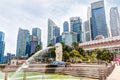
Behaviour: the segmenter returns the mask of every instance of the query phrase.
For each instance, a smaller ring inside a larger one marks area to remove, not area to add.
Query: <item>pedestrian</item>
[[[108,62],[106,61],[105,60],[105,65],[108,66]]]

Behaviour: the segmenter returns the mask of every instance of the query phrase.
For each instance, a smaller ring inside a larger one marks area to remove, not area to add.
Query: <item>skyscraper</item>
[[[61,35],[56,38],[56,43],[61,42],[62,42],[62,36]]]
[[[69,32],[64,32],[62,35],[62,42],[66,43],[64,44],[67,45],[71,46],[72,42],[73,42],[72,39],[72,34]],[[68,42],[68,40],[69,40],[69,41]]]
[[[17,45],[16,56],[19,57],[25,57],[26,55],[26,49],[28,42],[29,44],[30,39],[30,35],[28,30],[26,30],[19,28],[19,30],[17,40]]]
[[[53,37],[55,37],[60,36],[60,28],[56,26],[54,26],[53,29]]]
[[[78,36],[77,39],[78,42],[82,42],[82,19],[81,21],[80,17],[71,17],[70,20],[70,24],[71,32],[73,33],[77,33]]]
[[[64,44],[70,46],[71,46],[73,42],[77,42],[77,33],[68,32],[64,32],[63,34],[62,32],[62,42],[66,43]],[[69,41],[68,42],[68,40],[69,40]]]
[[[90,30],[89,21],[87,21],[89,20],[85,21],[83,26],[84,30],[84,34],[85,42],[88,41],[92,40],[91,39],[91,35],[89,34],[91,34]]]
[[[4,33],[0,31],[0,41],[4,41],[4,36],[5,34]]]
[[[110,10],[110,21],[111,33],[112,37],[115,36],[119,36],[120,34],[120,18],[119,14],[118,9],[117,7],[112,7]]]
[[[60,36],[60,28],[56,26],[54,26],[53,29],[53,34],[52,43],[53,45],[57,43],[57,41],[56,41],[58,36]]]
[[[65,21],[63,24],[63,32],[69,32],[69,26],[68,21]]]
[[[48,39],[47,44],[50,44],[52,42],[53,36],[53,27],[57,25],[50,19],[48,19]]]
[[[106,22],[105,12],[104,5],[104,1],[102,0],[103,1],[98,1],[91,4],[91,16],[92,14],[91,19],[91,33],[93,41],[95,39],[96,39],[97,36],[100,35],[104,36],[105,38],[108,37],[108,30]]]
[[[56,24],[50,19],[48,19],[48,43],[46,44],[53,44],[53,46],[56,42],[56,39],[59,35],[60,37],[60,28],[56,26]]]
[[[91,39],[91,24],[90,20],[91,16],[91,9],[92,8],[88,7],[87,14],[87,22],[86,20],[83,24],[83,33],[84,31],[83,36],[83,40],[84,42],[92,40]]]
[[[41,41],[41,29],[39,28],[33,28],[32,31],[32,36],[36,36],[37,38],[38,44],[41,45],[42,44]]]
[[[30,41],[30,53],[28,54],[34,53],[36,49],[37,44],[38,46],[38,41]]]
[[[5,47],[4,36],[5,34],[4,33],[0,31],[0,62],[3,62],[5,60],[3,59]]]

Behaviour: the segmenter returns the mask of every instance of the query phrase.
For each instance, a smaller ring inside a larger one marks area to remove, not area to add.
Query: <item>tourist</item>
[[[108,66],[108,61],[105,61],[105,65]]]

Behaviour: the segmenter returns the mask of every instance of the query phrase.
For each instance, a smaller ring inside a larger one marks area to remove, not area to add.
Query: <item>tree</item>
[[[64,51],[63,54],[63,60],[65,61],[69,60],[70,54],[66,51]]]
[[[35,49],[35,53],[36,52],[42,49],[41,45],[37,45]]]
[[[75,49],[79,46],[78,42],[73,42],[72,45],[74,48]]]
[[[108,50],[105,50],[105,49],[101,51],[99,49],[97,52],[97,59],[107,61],[109,62],[113,60],[114,58],[114,53],[113,53]]]
[[[66,49],[66,46],[64,42],[61,42],[63,51],[67,50]]]
[[[96,57],[97,55],[92,51],[90,55],[90,60],[93,61],[91,62],[96,61]]]
[[[73,50],[70,52],[70,56],[73,60],[73,62],[82,57],[77,50],[73,49],[75,50]]]
[[[85,52],[83,48],[77,47],[76,51],[77,50],[82,56],[85,56]]]
[[[48,44],[48,46],[46,47],[54,46],[51,44],[52,43]]]

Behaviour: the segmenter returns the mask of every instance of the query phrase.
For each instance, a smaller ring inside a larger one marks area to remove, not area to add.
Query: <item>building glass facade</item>
[[[36,46],[38,45],[38,41],[31,41],[30,44],[30,54],[35,52]]]
[[[68,32],[64,32],[63,34],[62,32],[62,42],[66,43],[64,44],[70,46],[71,46],[73,42],[77,42],[77,33]],[[69,41],[68,42],[68,40],[69,40]]]
[[[62,35],[62,42],[66,43],[64,44],[70,46],[71,46],[72,42],[72,34],[69,32],[64,32]],[[69,40],[69,41],[68,42],[68,40]]]
[[[63,24],[63,32],[69,32],[69,26],[68,21],[65,21]]]
[[[5,34],[4,33],[0,31],[0,63],[4,62],[4,53],[5,47],[4,36]]]
[[[53,37],[61,36],[60,35],[60,28],[56,26],[54,27],[53,28]]]
[[[62,42],[62,36],[58,36],[56,39],[56,43],[61,42]]]
[[[60,28],[56,26],[56,25],[52,20],[48,19],[48,44],[54,44],[52,45],[56,44],[57,41],[56,40],[59,35],[60,37]]]
[[[51,44],[52,43],[53,35],[53,27],[57,26],[56,25],[51,19],[48,19],[48,36],[47,45]]]
[[[111,33],[112,37],[117,36],[119,36],[120,34],[120,18],[119,14],[118,9],[117,7],[112,7],[110,10],[110,21]]]
[[[71,17],[70,20],[70,24],[71,32],[79,34],[78,35],[77,39],[78,37],[77,41],[78,40],[77,42],[82,42],[82,19],[81,21],[80,17]]]
[[[95,2],[91,4],[91,16],[92,14],[91,21],[91,31],[92,39],[95,40],[98,35],[101,35],[105,37],[105,38],[108,37],[108,30],[106,22],[105,12],[104,5],[104,1],[103,0],[101,1]]]
[[[39,28],[33,28],[32,31],[32,36],[36,36],[37,38],[38,44],[41,45],[42,44],[41,41],[41,29]]]
[[[85,42],[88,41],[92,40],[91,39],[91,35],[90,37],[91,32],[90,28],[89,21],[85,21],[84,24],[84,34]]]
[[[26,30],[19,28],[19,30],[17,40],[17,45],[16,56],[19,57],[25,57],[26,55],[26,47],[28,42],[29,44],[30,39],[30,35],[28,30]]]

